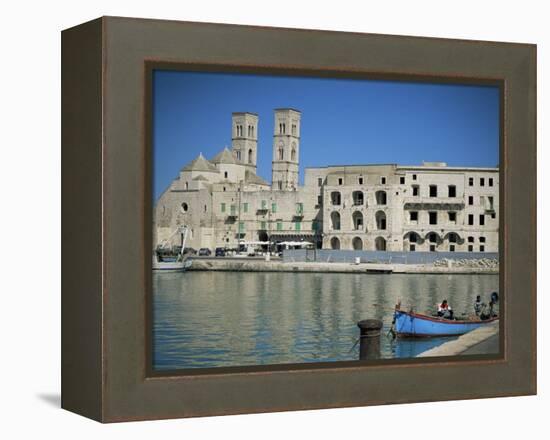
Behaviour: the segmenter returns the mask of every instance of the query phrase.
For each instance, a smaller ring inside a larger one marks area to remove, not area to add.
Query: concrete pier
[[[453,340],[419,354],[417,357],[425,357],[448,356],[476,354],[497,354],[499,351],[498,335],[499,337],[499,322],[495,321],[482,327],[465,334]]]
[[[229,258],[225,257],[215,258],[193,257],[191,266],[188,270],[201,271],[232,271],[255,272],[316,272],[339,273],[396,273],[409,274],[413,273],[428,274],[498,274],[498,268],[480,268],[449,266],[436,266],[432,264],[404,264],[382,263],[356,263],[316,262],[285,262],[279,259],[268,260],[255,258]]]

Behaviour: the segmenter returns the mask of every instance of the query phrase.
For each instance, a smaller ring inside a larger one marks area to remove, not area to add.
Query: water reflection
[[[414,305],[417,311],[433,310],[437,303],[446,297],[457,313],[470,312],[477,293],[487,298],[491,291],[498,290],[498,275],[404,275],[297,273],[194,272],[154,274],[154,369],[169,369],[353,360],[357,359],[357,350],[349,351],[358,337],[357,322],[362,319],[375,318],[384,321],[384,335],[391,325],[393,307],[399,299],[405,305]],[[381,343],[382,357],[411,357],[440,343],[440,340],[400,340],[392,344],[390,339],[382,337]]]

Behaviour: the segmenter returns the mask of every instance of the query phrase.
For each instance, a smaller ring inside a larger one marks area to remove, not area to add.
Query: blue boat
[[[498,316],[485,320],[453,320],[416,313],[411,311],[407,312],[396,308],[394,312],[394,319],[393,330],[397,337],[427,337],[450,336],[458,336],[466,333],[498,320]]]

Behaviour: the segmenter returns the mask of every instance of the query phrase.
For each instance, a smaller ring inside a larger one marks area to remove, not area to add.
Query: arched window
[[[405,239],[408,239],[409,243],[418,243],[421,239],[421,238],[418,233],[414,232],[410,232],[405,235]]]
[[[362,230],[364,225],[363,220],[363,214],[359,211],[355,211],[352,215],[353,229],[356,230]]]
[[[380,205],[386,205],[387,203],[387,196],[385,191],[377,191],[375,194],[377,204]]]
[[[254,150],[250,149],[248,151],[248,162],[249,164],[253,164],[253,159],[254,159],[253,155],[253,151]]]
[[[363,248],[363,243],[360,237],[355,237],[354,239],[353,237],[352,244],[353,250],[362,250]]]
[[[182,212],[187,212],[188,210],[188,204],[184,202],[181,205]]]
[[[375,240],[375,247],[377,251],[386,251],[386,240],[382,237],[377,237]]]
[[[279,147],[278,150],[278,158],[279,160],[283,160],[284,158],[284,151],[283,147]]]
[[[427,238],[430,243],[437,243],[438,241],[438,236],[437,234],[432,232],[433,233],[429,233]]]
[[[386,215],[383,211],[379,211],[375,213],[376,226],[378,230],[386,230],[387,228],[387,222]]]
[[[339,250],[340,248],[340,241],[337,237],[333,237],[330,242],[331,248],[331,249],[335,250]]]
[[[358,206],[362,206],[364,203],[364,195],[362,191],[355,191],[352,193],[353,205]]]
[[[291,155],[291,159],[292,161],[296,161],[296,145],[294,142],[292,145]]]
[[[189,183],[187,182],[185,182],[185,188],[187,191],[189,187]]]
[[[334,230],[340,230],[341,225],[340,224],[340,214],[337,212],[335,211],[331,213],[331,228]]]

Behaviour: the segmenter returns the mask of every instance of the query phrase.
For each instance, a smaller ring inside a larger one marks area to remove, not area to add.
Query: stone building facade
[[[305,168],[304,186],[299,185],[299,166],[301,113],[294,109],[276,109],[273,138],[272,183],[268,183],[256,174],[258,123],[258,116],[252,113],[233,113],[232,118],[232,146],[208,160],[201,155],[181,169],[179,175],[157,200],[154,210],[154,245],[180,245],[182,238],[173,232],[185,224],[189,231],[187,245],[194,248],[238,247],[239,242],[260,242],[309,241],[319,248],[363,250],[497,252],[499,224],[499,168],[450,167],[441,162],[424,162],[421,166],[379,165],[354,165]]]

